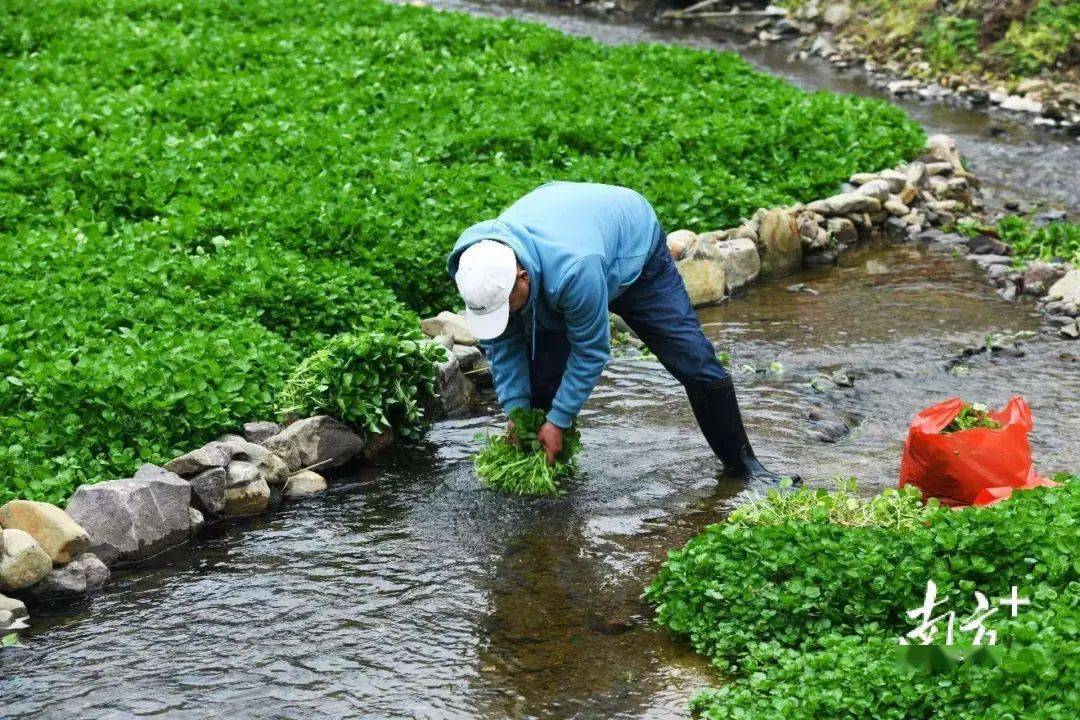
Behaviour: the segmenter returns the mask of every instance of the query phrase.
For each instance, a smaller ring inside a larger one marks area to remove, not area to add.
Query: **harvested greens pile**
[[[949,434],[975,428],[1001,429],[1003,425],[989,417],[989,408],[985,405],[978,403],[965,405],[953,420],[942,430],[942,434]]]
[[[505,436],[487,436],[485,448],[473,459],[478,476],[487,487],[510,493],[522,495],[562,495],[561,481],[574,475],[577,470],[575,456],[581,447],[580,435],[576,427],[572,426],[563,432],[563,448],[553,465],[548,465],[545,452],[536,435],[547,417],[543,410],[518,408],[509,413],[517,445]]]

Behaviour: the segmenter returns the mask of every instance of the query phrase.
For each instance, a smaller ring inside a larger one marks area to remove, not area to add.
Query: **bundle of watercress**
[[[536,436],[546,419],[544,410],[517,408],[510,412],[510,419],[513,425],[512,436],[486,436],[486,446],[473,459],[478,476],[487,487],[518,495],[559,495],[563,493],[561,482],[577,472],[575,456],[581,448],[580,435],[576,427],[572,426],[563,432],[563,447],[552,465],[548,465],[546,452]]]
[[[1003,425],[989,417],[989,407],[983,404],[975,403],[970,405],[965,404],[955,418],[942,430],[942,434],[949,434],[975,428],[1001,429]]]

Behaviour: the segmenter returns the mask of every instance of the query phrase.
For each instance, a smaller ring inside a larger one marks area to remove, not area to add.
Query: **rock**
[[[735,238],[715,244],[716,250],[725,268],[725,283],[727,292],[731,293],[754,281],[757,277],[761,270],[761,260],[754,242],[746,238]]]
[[[461,368],[463,372],[469,373],[480,365],[485,365],[486,363],[484,356],[480,349],[476,346],[454,345],[451,351]]]
[[[1000,107],[1005,110],[1027,113],[1038,115],[1042,114],[1043,108],[1043,103],[1026,97],[1022,97],[1014,95],[1010,95],[1001,102]]]
[[[154,466],[143,466],[134,478],[79,486],[67,504],[67,513],[89,533],[92,552],[108,566],[143,560],[187,541],[190,534],[190,517],[187,510],[191,500],[191,485],[175,474]]]
[[[730,239],[749,239],[756,243],[758,239],[758,226],[747,223],[739,226],[733,230],[730,236]]]
[[[1008,281],[1005,286],[998,290],[998,294],[1004,299],[1008,301],[1013,301],[1017,298],[1018,292],[1018,288],[1016,284]]]
[[[253,444],[238,437],[223,442],[230,451],[230,461],[246,461],[255,465],[262,474],[264,479],[271,488],[281,488],[285,485],[292,470],[279,455],[264,445]],[[314,419],[310,418],[293,424],[294,425]],[[284,431],[273,437],[279,437]]]
[[[283,459],[290,473],[302,468],[316,466],[323,469],[341,466],[364,449],[364,440],[339,421],[327,415],[320,415],[298,421],[290,425],[280,433],[264,441],[263,446]],[[439,364],[440,368],[444,365],[452,364],[455,371],[461,373],[457,361],[451,353],[449,360]],[[288,479],[287,474],[280,480],[283,485]]]
[[[432,337],[443,335],[452,338],[454,343],[466,345],[476,345],[477,341],[468,330],[465,318],[461,315],[447,311],[443,311],[433,318],[429,318],[422,321],[421,328],[425,335]]]
[[[920,82],[915,80],[903,79],[897,79],[886,84],[886,89],[889,93],[897,95],[903,95],[912,93],[920,88]]]
[[[243,460],[231,461],[226,469],[226,486],[224,494],[225,505],[222,514],[231,517],[241,517],[259,514],[267,508],[270,502],[271,490],[262,473],[254,463]]]
[[[878,178],[878,174],[874,173],[857,173],[852,175],[849,181],[852,185],[858,186],[874,180]]]
[[[1009,265],[1002,265],[992,265],[987,268],[987,275],[998,284],[1004,284],[1006,278],[1010,273],[1011,269]]]
[[[200,448],[172,460],[165,464],[165,469],[182,477],[189,477],[213,468],[226,466],[231,458],[231,452],[227,446],[215,441],[207,444]]]
[[[53,568],[52,559],[30,534],[18,528],[6,528],[2,530],[3,542],[3,549],[0,553],[0,590],[5,591],[19,590],[30,586],[42,580]]]
[[[195,504],[204,512],[211,516],[219,516],[223,514],[225,505],[226,472],[224,467],[215,467],[204,471],[189,479]]]
[[[928,174],[927,165],[920,161],[914,161],[909,163],[906,169],[906,176],[907,182],[917,190],[925,187],[927,182]],[[911,200],[905,200],[906,204]]]
[[[864,193],[852,192],[833,196],[825,199],[812,202],[806,206],[810,210],[827,216],[846,215],[856,213],[877,211],[880,207],[880,202]]]
[[[1074,321],[1070,324],[1064,325],[1059,328],[1059,334],[1064,337],[1072,339],[1076,339],[1080,338],[1080,322]]]
[[[763,277],[776,277],[786,275],[801,267],[803,250],[794,216],[790,211],[783,209],[775,209],[766,212],[761,219],[757,245],[761,261],[761,273]]]
[[[817,222],[810,214],[804,213],[797,217],[798,232],[802,243],[806,246],[812,246],[818,237],[819,227]]]
[[[992,265],[1011,265],[1012,259],[1008,256],[989,254],[985,254],[979,255],[975,254],[971,254],[966,257],[975,262],[985,269],[989,268]]]
[[[1044,226],[1053,223],[1067,220],[1067,213],[1062,210],[1052,210],[1036,214],[1032,219],[1037,226]]]
[[[476,398],[476,389],[475,385],[464,372],[455,356],[451,353],[447,360],[436,364],[438,406],[435,410],[439,416],[447,416],[457,414],[470,407]]]
[[[50,557],[53,564],[62,565],[69,563],[75,557],[89,549],[90,541],[88,533],[73,520],[61,509],[48,503],[24,500],[12,500],[0,508],[0,527],[18,529],[22,530],[32,536]]]
[[[715,244],[728,239],[732,233],[734,229],[727,229],[725,230],[717,230],[705,232],[698,235],[698,239],[700,243]]]
[[[257,444],[261,444],[264,440],[277,434],[283,429],[281,425],[268,421],[246,422],[243,427],[243,437],[249,442]]]
[[[1065,275],[1066,271],[1064,267],[1043,262],[1032,262],[1025,270],[1023,276],[1023,291],[1025,295],[1040,296],[1045,294],[1050,287]],[[0,524],[2,524],[2,517],[0,517]]]
[[[951,174],[953,171],[953,167],[951,163],[946,161],[944,163],[943,161],[927,163],[925,166],[928,177],[937,177],[943,175]]]
[[[29,596],[38,600],[48,600],[60,598],[81,596],[102,589],[110,577],[110,572],[107,566],[93,553],[88,552],[81,555],[65,566],[53,569],[45,578],[29,589]]]
[[[197,509],[193,507],[189,507],[190,537],[194,537],[200,534],[205,527],[205,519],[202,513]]]
[[[883,179],[878,179],[865,184],[859,187],[856,192],[863,195],[874,198],[883,204],[888,198],[890,194],[890,181]]]
[[[1076,305],[1080,305],[1080,269],[1075,268],[1070,270],[1060,279],[1055,282],[1049,289],[1046,296],[1048,301],[1064,301]]]
[[[834,28],[844,24],[851,18],[851,7],[845,2],[839,2],[827,6],[822,15],[822,21],[827,25]]]
[[[677,261],[682,258],[687,247],[693,243],[698,242],[698,236],[690,230],[678,230],[667,235],[667,245],[672,258]]]
[[[908,182],[907,174],[896,170],[887,170],[880,173],[880,179],[888,183],[890,194],[898,194]]]
[[[13,621],[20,618],[24,618],[28,616],[27,610],[25,604],[20,600],[0,594],[0,630]]]
[[[897,197],[901,203],[909,206],[918,198],[918,191],[914,185],[907,183],[900,190]]]
[[[718,256],[714,258],[705,258],[685,259],[675,264],[681,277],[693,307],[700,307],[716,303],[724,298],[726,290],[726,270],[724,262]]]
[[[903,217],[911,212],[910,208],[906,205],[897,197],[886,201],[883,208],[892,215],[899,217]]]
[[[969,238],[966,243],[972,254],[981,255],[1007,255],[1011,254],[1011,248],[999,239],[986,235],[980,235]]]
[[[936,134],[927,139],[927,149],[929,154],[939,160],[945,162],[949,162],[954,172],[965,173],[955,140],[948,136],[943,134]]]
[[[283,493],[286,498],[294,498],[313,494],[325,491],[328,486],[326,479],[321,475],[315,472],[308,470],[303,470],[290,477],[286,485]]]
[[[826,231],[833,240],[840,245],[847,245],[855,243],[858,238],[858,233],[853,222],[847,218],[837,217],[828,219],[826,225]]]

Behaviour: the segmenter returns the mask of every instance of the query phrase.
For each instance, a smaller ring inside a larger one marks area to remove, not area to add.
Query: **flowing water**
[[[718,680],[685,643],[654,627],[639,595],[665,554],[753,493],[723,477],[693,422],[681,389],[655,362],[622,354],[613,361],[583,415],[583,471],[562,499],[514,499],[481,490],[470,467],[476,434],[501,427],[491,405],[469,418],[438,422],[420,446],[397,448],[377,465],[347,473],[329,492],[247,522],[218,527],[153,567],[117,573],[105,592],[76,606],[35,610],[20,647],[0,651],[0,716],[7,718],[201,717],[254,718],[685,718],[685,702],[698,688]],[[964,349],[982,344],[987,333],[1036,331],[1040,322],[1031,304],[1000,301],[979,269],[962,259],[904,246],[867,248],[844,255],[839,265],[756,285],[745,296],[699,313],[708,334],[728,351],[750,433],[767,465],[800,471],[811,486],[828,486],[834,474],[858,475],[865,493],[895,484],[903,434],[913,412],[951,394],[998,404],[1015,394],[1027,396],[1037,417],[1032,447],[1040,470],[1075,468],[1080,442],[1080,347],[1040,335],[1021,346],[1025,354],[961,357]],[[808,381],[840,368],[854,379],[854,387],[817,391]],[[832,442],[822,442],[812,411],[850,429]],[[1077,188],[1053,185],[1051,191],[1073,204]],[[639,27],[631,40],[649,36]]]

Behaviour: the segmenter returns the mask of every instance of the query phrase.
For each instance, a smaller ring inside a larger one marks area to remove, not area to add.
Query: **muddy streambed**
[[[718,467],[694,426],[681,389],[654,362],[624,356],[614,360],[583,417],[584,472],[558,500],[506,498],[480,489],[468,462],[476,433],[500,427],[493,411],[437,424],[420,447],[398,449],[380,465],[342,478],[330,492],[242,525],[215,529],[159,567],[117,574],[106,592],[77,607],[36,612],[19,648],[0,652],[0,704],[4,718],[188,717],[543,718],[683,718],[688,697],[712,679],[707,667],[682,644],[654,627],[638,596],[667,550],[680,544],[747,494],[739,483],[717,477]],[[839,266],[802,273],[797,280],[820,294],[789,292],[794,277],[753,286],[746,297],[700,312],[707,331],[732,353],[735,375],[754,439],[769,464],[800,469],[812,485],[828,485],[833,474],[858,474],[866,492],[894,484],[904,429],[913,411],[955,392],[999,404],[1015,392],[1026,395],[1036,410],[1035,452],[1042,469],[1075,467],[1080,431],[1080,364],[1070,358],[1076,344],[1041,338],[1027,345],[1024,357],[976,359],[950,370],[948,361],[989,332],[1037,329],[1031,306],[998,300],[980,271],[966,261],[904,247],[869,249],[846,255]],[[852,431],[832,444],[813,438],[812,406],[848,417]],[[854,386],[820,393],[806,385],[819,371],[840,367],[854,377]]]
[[[839,71],[822,58],[792,59],[793,41],[761,46],[746,44],[747,37],[697,23],[681,27],[651,24],[622,17],[605,17],[532,0],[523,3],[510,0],[425,0],[434,7],[500,18],[515,18],[544,24],[569,34],[589,37],[607,44],[646,42],[673,43],[705,49],[735,51],[764,72],[783,78],[801,88],[876,97],[899,105],[930,134],[942,132],[955,138],[967,164],[983,184],[985,202],[990,209],[999,209],[1007,202],[1020,200],[1022,209],[1032,205],[1062,209],[1074,215],[1080,213],[1080,184],[1077,180],[1077,169],[1080,165],[1080,141],[1066,135],[1029,126],[1003,115],[905,97],[900,99],[874,87],[861,70]],[[707,108],[688,108],[687,112],[707,112]]]

